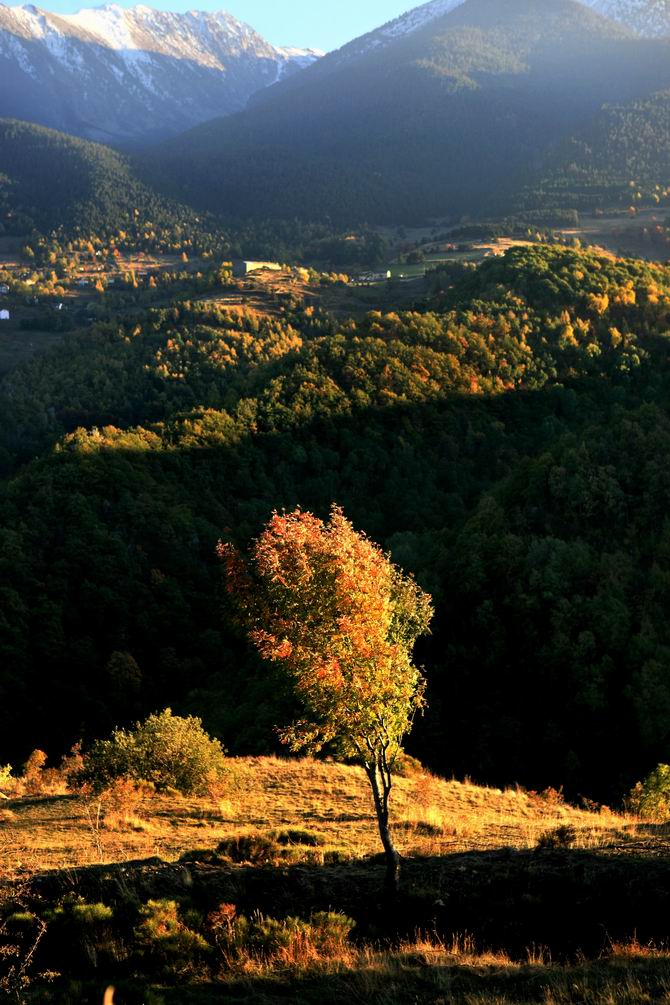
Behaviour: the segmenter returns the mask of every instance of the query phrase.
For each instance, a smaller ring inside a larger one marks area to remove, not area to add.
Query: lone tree
[[[283,665],[304,708],[304,718],[279,732],[282,740],[294,751],[318,752],[327,744],[339,756],[361,762],[369,780],[387,865],[385,888],[390,895],[398,891],[401,861],[394,845],[389,822],[389,800],[393,783],[393,767],[418,710],[423,708],[425,684],[421,671],[411,662],[416,639],[427,632],[433,614],[431,599],[366,536],[356,532],[339,507],[333,507],[327,523],[300,509],[288,514],[274,514],[252,547],[247,561],[231,544],[219,544],[219,554],[225,564],[227,590],[237,606],[250,637],[262,656]]]

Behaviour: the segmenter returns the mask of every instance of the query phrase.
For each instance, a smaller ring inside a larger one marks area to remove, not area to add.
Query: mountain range
[[[660,37],[670,35],[670,0],[588,0],[591,7],[599,13],[610,18],[618,20],[645,36],[650,37]]]
[[[391,44],[398,38],[416,31],[462,5],[467,0],[430,0],[345,45],[335,53],[330,54],[330,62],[339,63]],[[657,37],[670,36],[670,0],[580,0],[586,5],[605,17],[619,22],[644,37]]]
[[[321,60],[321,51],[274,47],[249,26],[224,11],[171,13],[140,6],[125,8],[113,3],[71,14],[55,14],[33,6],[0,6],[0,116],[35,122],[78,136],[118,146],[147,145],[182,133],[201,123],[244,110],[250,98],[319,60],[321,73],[328,73],[384,51],[440,22],[468,0],[431,0],[353,41]],[[670,36],[670,0],[583,0],[598,13],[646,37]],[[535,7],[541,12],[543,3],[536,0]]]
[[[0,203],[5,206],[4,226],[16,233],[18,219],[31,219],[37,227],[113,225],[116,216],[126,219],[134,203],[152,207],[152,218],[205,212],[224,220],[309,220],[338,226],[497,215],[537,209],[592,208],[630,202],[630,181],[655,193],[670,188],[670,37],[645,37],[621,20],[662,10],[649,0],[608,2],[616,20],[573,0],[435,0],[326,56],[280,52],[225,15],[165,15],[145,9],[102,8],[89,14],[96,24],[134,25],[133,49],[124,50],[109,28],[106,60],[112,52],[142,78],[145,68],[141,19],[152,25],[165,60],[175,59],[178,47],[191,54],[182,72],[196,65],[204,74],[216,23],[223,67],[223,24],[258,52],[267,45],[268,85],[238,96],[239,110],[214,117],[199,106],[202,124],[148,146],[147,129],[172,134],[190,107],[184,95],[151,94],[156,107],[167,106],[164,116],[129,109],[144,103],[117,68],[114,130],[145,145],[123,158],[108,149],[15,121],[32,115],[14,110],[8,86],[0,94],[0,111],[15,118],[0,124]],[[107,104],[94,88],[80,88],[83,103],[101,99],[98,128]],[[60,19],[83,33],[88,13]],[[44,109],[52,92],[33,80],[36,95],[45,90]],[[224,90],[225,72],[208,69]],[[31,92],[18,89],[14,95],[27,101]],[[188,25],[181,36],[169,25]],[[231,82],[233,62],[224,64]],[[71,78],[87,79],[88,69]],[[298,61],[309,63],[292,73]]]
[[[209,119],[241,110],[253,94],[314,61],[321,53],[308,50],[276,48],[251,28],[225,12],[207,13],[192,11],[182,14],[163,12],[142,6],[125,9],[113,3],[69,15],[56,15],[33,6],[0,6],[0,116],[29,120],[89,139],[117,144],[147,142],[171,136]]]
[[[382,42],[373,45],[370,37],[320,60],[297,75],[255,95],[245,112],[207,123],[148,152],[139,163],[146,179],[173,197],[203,209],[241,215],[330,218],[346,225],[353,221],[384,222],[479,213],[507,203],[521,187],[535,184],[560,145],[576,133],[583,133],[607,105],[623,106],[670,88],[670,40],[642,38],[631,29],[572,0],[467,0],[434,17],[426,17],[426,8],[418,8],[409,31],[382,29]],[[667,171],[660,157],[652,158],[650,173]],[[645,150],[655,142],[647,135],[643,144]]]

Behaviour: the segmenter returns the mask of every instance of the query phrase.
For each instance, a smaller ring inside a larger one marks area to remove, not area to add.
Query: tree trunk
[[[401,866],[400,856],[394,845],[389,823],[389,799],[391,788],[390,776],[386,776],[380,765],[366,766],[366,771],[371,785],[380,836],[386,857],[386,869],[384,885],[384,895],[390,901],[394,901],[399,893]]]
[[[380,821],[379,829],[385,851],[386,859],[386,870],[384,886],[385,895],[390,901],[394,901],[398,897],[400,885],[401,865],[400,856],[394,845],[387,822],[384,824]]]

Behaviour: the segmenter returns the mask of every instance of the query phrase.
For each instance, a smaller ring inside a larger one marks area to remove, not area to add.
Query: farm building
[[[390,269],[382,272],[369,272],[360,275],[359,282],[363,284],[367,284],[381,282],[390,279],[392,276]]]
[[[254,272],[264,270],[281,271],[282,267],[279,263],[272,262],[238,260],[233,263],[233,275],[238,278],[246,276]]]
[[[6,320],[10,320],[10,314],[9,310],[3,309],[1,310],[0,311],[0,321]]]
[[[9,293],[9,288],[10,287],[5,284],[0,284],[0,295],[5,295]]]

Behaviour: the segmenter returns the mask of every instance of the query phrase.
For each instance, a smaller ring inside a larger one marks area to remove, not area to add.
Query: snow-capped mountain
[[[386,46],[401,37],[410,34],[434,20],[448,13],[462,4],[465,0],[429,0],[429,2],[415,8],[344,46],[340,52],[350,58]]]
[[[622,23],[644,36],[655,37],[670,35],[670,0],[579,0],[602,15]],[[462,5],[466,0],[433,0],[406,13],[357,41],[361,42],[368,41],[370,48],[385,44],[402,35],[410,34],[430,22]]]
[[[169,136],[209,119],[243,109],[251,95],[314,61],[321,54],[315,51],[274,47],[247,25],[225,12],[172,14],[141,6],[125,9],[113,3],[69,15],[56,15],[33,6],[13,7],[0,3],[0,115],[34,121],[89,138],[114,142],[134,142]]]
[[[410,35],[432,22],[463,5],[467,0],[430,0],[344,46],[336,53],[332,53],[325,62],[329,68],[348,60],[353,59],[372,51],[383,49],[404,36]],[[670,0],[577,0],[612,20],[618,21],[642,35],[652,37],[670,35]]]
[[[620,21],[643,35],[653,37],[670,36],[670,0],[590,0],[590,6],[598,12],[615,20]]]

